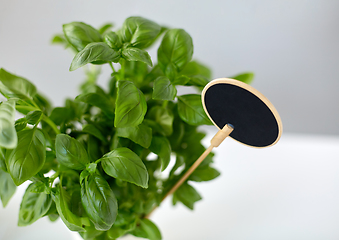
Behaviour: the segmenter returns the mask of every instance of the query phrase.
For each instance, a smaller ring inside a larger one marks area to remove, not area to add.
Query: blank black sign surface
[[[218,83],[209,87],[206,91],[204,97],[204,101],[205,107],[210,117],[221,130],[226,124],[232,124],[234,129],[230,136],[234,139],[245,144],[256,147],[263,147],[271,145],[276,142],[276,141],[279,136],[279,126],[275,116],[270,109],[258,96],[246,89],[232,84],[222,83]]]

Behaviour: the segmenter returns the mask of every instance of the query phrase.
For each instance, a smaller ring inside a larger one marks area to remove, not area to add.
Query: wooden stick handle
[[[233,131],[233,127],[227,124],[222,128],[224,129],[219,130],[216,135],[212,138],[211,143],[211,144],[204,152],[194,163],[187,171],[179,180],[170,190],[163,198],[162,201],[167,197],[175,192],[187,179],[193,172],[201,163],[207,156],[212,150],[214,147],[218,147],[229,134]],[[149,218],[152,213],[156,208],[155,206],[155,208],[144,218]]]

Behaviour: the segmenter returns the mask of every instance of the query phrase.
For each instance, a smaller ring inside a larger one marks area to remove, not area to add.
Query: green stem
[[[125,60],[123,59],[121,59],[120,62],[121,67],[120,72],[120,76],[121,80],[124,80],[125,74]]]
[[[46,122],[55,132],[56,134],[60,134],[60,131],[57,127],[54,122],[49,119],[46,115],[43,115],[43,116],[42,120]]]
[[[116,70],[115,70],[113,65],[110,61],[109,64],[114,74],[115,72],[116,74]]]
[[[168,100],[164,100],[163,104],[162,105],[163,108],[166,108],[168,104]]]

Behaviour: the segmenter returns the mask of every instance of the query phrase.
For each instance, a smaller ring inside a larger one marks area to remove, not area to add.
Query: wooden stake
[[[216,135],[212,138],[211,143],[211,144],[204,152],[195,162],[179,180],[172,188],[169,192],[166,193],[161,202],[167,197],[175,192],[187,179],[193,172],[202,162],[212,150],[214,147],[218,147],[224,139],[230,135],[234,128],[230,125],[226,124],[222,129],[218,131]],[[157,206],[152,209],[152,211],[144,218],[149,218],[150,216],[157,207]]]

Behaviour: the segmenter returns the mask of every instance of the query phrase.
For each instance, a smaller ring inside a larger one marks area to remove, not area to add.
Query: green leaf
[[[176,76],[174,80],[172,80],[172,84],[175,85],[186,85],[190,80],[191,79],[187,76],[183,75],[178,75],[180,76]]]
[[[53,195],[53,199],[55,202],[57,210],[58,213],[65,224],[71,231],[84,232],[85,230],[83,226],[82,219],[78,216],[74,214],[71,210],[70,205],[71,207],[71,197],[67,191],[63,188],[61,184],[60,183],[57,189],[56,193]]]
[[[140,145],[145,148],[147,148],[150,146],[152,138],[152,129],[143,123],[135,127],[133,127],[117,128],[116,131],[117,136],[127,138]]]
[[[51,195],[43,192],[37,193],[35,193],[31,191],[34,187],[35,184],[30,184],[28,188],[27,188],[22,200],[20,207],[19,214],[18,226],[25,226],[29,225],[33,223],[42,217],[47,213],[51,206],[53,201]]]
[[[235,79],[241,81],[247,84],[251,84],[253,80],[254,76],[254,73],[250,72],[246,72],[248,73],[243,73],[232,77],[230,78]]]
[[[178,96],[178,112],[181,119],[187,123],[191,125],[210,125],[212,124],[208,117],[207,116],[202,106],[201,100],[201,96],[197,94],[190,94],[186,95]]]
[[[27,121],[25,117],[23,118],[21,118],[15,121],[15,125],[13,126],[15,126],[15,130],[18,132],[25,129],[27,125]]]
[[[145,48],[151,45],[155,40],[159,34],[161,30],[160,26],[154,22],[144,18],[140,17],[128,17],[123,24],[122,28],[120,31],[122,38],[123,42],[129,42],[134,47],[141,48]]]
[[[152,97],[153,99],[162,100],[174,100],[176,96],[177,92],[177,91],[176,87],[172,85],[170,80],[166,77],[164,76],[156,78],[153,85],[153,93]]]
[[[111,119],[113,119],[114,115],[114,110],[113,103],[105,96],[101,94],[95,93],[87,93],[85,94],[81,94],[76,97],[75,100],[76,101],[84,102],[97,107],[101,109],[105,115]]]
[[[101,175],[97,174],[87,176],[82,182],[81,185],[81,197],[82,203],[88,216],[94,225],[97,230],[106,231],[110,229],[115,221],[117,214],[118,210],[118,206],[117,201],[114,194],[112,190],[106,181]]]
[[[158,228],[157,227],[151,220],[147,219],[141,219],[138,223],[138,225],[134,231],[133,230],[132,234],[137,237],[146,238],[150,240],[161,240],[162,238],[161,234]]]
[[[41,111],[32,111],[30,112],[26,115],[26,117],[27,123],[33,125],[37,124],[40,121],[43,114]]]
[[[72,109],[64,107],[57,107],[53,109],[49,117],[56,125],[61,125],[62,123],[66,123],[70,121],[74,118],[74,113],[72,110]]]
[[[6,172],[7,172],[6,159],[6,149],[2,147],[0,147],[0,169],[1,169]]]
[[[79,51],[83,50],[89,43],[97,42],[101,42],[102,40],[101,33],[100,35],[99,31],[94,28],[93,27],[82,22],[71,22],[73,23],[64,24],[63,27],[63,31],[65,36],[67,40],[73,47]]]
[[[133,47],[129,47],[122,50],[122,56],[128,61],[138,61],[143,62],[152,67],[153,65],[151,58],[147,51],[137,48]]]
[[[208,167],[204,168],[199,168],[194,171],[188,179],[196,182],[209,181],[214,179],[220,175],[220,173],[215,169],[211,167]]]
[[[104,34],[110,29],[114,26],[113,23],[107,23],[103,25],[98,29],[98,30],[100,34]]]
[[[145,114],[147,110],[147,106],[145,98],[143,94],[132,82],[126,81],[118,81],[117,86],[117,96],[115,112],[114,127],[131,127],[139,125],[143,120]]]
[[[101,158],[101,163],[104,170],[107,174],[113,177],[129,182],[133,183],[144,188],[148,188],[148,182],[149,176],[146,168],[139,156],[134,153],[134,152],[127,148],[117,148],[106,154]]]
[[[191,186],[187,183],[184,183],[178,188],[174,194],[177,199],[178,200],[180,201],[186,206],[192,210],[193,210],[194,206],[194,203],[202,199],[198,192]]]
[[[64,165],[69,168],[77,170],[81,170],[84,169],[89,162],[89,159],[86,151],[84,147],[80,142],[73,138],[65,134],[59,134],[56,136],[55,145],[56,157],[58,162]]]
[[[32,177],[40,171],[43,166],[45,162],[46,156],[46,143],[44,135],[41,130],[35,128],[33,129],[23,130],[18,133],[18,143],[16,148],[12,150],[6,152],[6,163],[8,171],[11,175],[16,185],[20,185],[21,184]]]
[[[86,124],[85,126],[84,124],[82,131],[86,133],[90,134],[101,140],[101,141],[105,143],[106,141],[107,143],[107,140],[100,130],[92,124]]]
[[[16,186],[11,177],[10,174],[4,171],[0,168],[0,197],[3,207],[7,207],[6,206],[11,198],[14,194],[16,190]]]
[[[153,136],[151,144],[149,148],[151,151],[159,156],[161,161],[161,171],[164,171],[167,167],[170,161],[171,153],[171,147],[169,142],[167,138],[166,137],[158,136]]]
[[[167,77],[173,80],[177,73],[181,71],[185,66],[192,59],[193,51],[193,42],[191,37],[185,30],[181,29],[170,29],[165,35],[158,50],[158,63],[160,67]]]
[[[9,101],[3,102],[1,103],[0,108],[0,147],[3,147],[8,149],[12,149],[16,147],[18,141],[14,123],[15,123],[15,101],[11,100],[7,100]]]
[[[159,106],[153,106],[149,111],[146,116],[147,116],[147,119],[151,119],[155,121],[161,128],[160,134],[167,136],[171,135],[173,131],[173,126],[172,128],[174,116],[172,112],[167,108],[166,108]]]
[[[122,46],[122,42],[120,38],[115,32],[112,31],[110,32],[105,36],[104,40],[109,46],[110,47],[116,50],[119,50]]]
[[[102,42],[98,43],[92,43],[88,44],[85,48],[78,53],[77,53],[73,59],[69,71],[73,71],[87,64],[87,63],[91,63],[96,61],[113,62],[118,62],[120,58],[120,53],[117,51],[109,47],[106,43],[100,43]]]
[[[212,76],[211,71],[208,67],[197,61],[191,61],[186,65],[180,73],[181,74],[189,76],[201,76],[207,79],[211,79]]]
[[[36,87],[30,82],[28,80],[18,76],[12,74],[1,68],[0,71],[0,80],[2,84],[0,87],[1,92],[5,91],[6,92],[5,96],[8,97],[15,97],[23,99],[32,99],[37,92]]]

